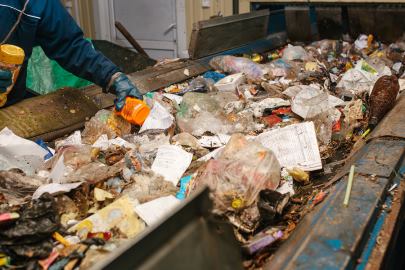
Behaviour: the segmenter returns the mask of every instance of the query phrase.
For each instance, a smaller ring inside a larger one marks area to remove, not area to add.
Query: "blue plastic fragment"
[[[207,79],[211,79],[215,82],[216,82],[226,77],[226,75],[224,75],[224,74],[213,71],[207,71],[207,72],[203,74],[203,78]]]
[[[47,160],[53,157],[53,153],[50,150],[45,142],[41,139],[38,139],[34,142],[37,144],[47,151],[48,153],[44,156],[44,160]]]
[[[180,179],[180,189],[178,193],[177,191],[176,198],[180,200],[184,200],[186,197],[186,193],[188,185],[192,178],[192,175],[188,175],[190,176],[186,176]]]

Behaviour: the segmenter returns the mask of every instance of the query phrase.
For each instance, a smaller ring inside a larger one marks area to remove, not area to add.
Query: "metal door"
[[[113,20],[120,21],[147,52],[151,58],[157,59],[166,58],[172,58],[177,56],[176,31],[176,0],[139,0],[133,1],[113,0],[109,0],[112,13]],[[115,28],[113,22],[111,25],[112,41],[130,48],[130,44],[125,39]]]

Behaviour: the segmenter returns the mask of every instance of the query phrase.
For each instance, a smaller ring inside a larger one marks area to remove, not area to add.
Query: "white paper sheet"
[[[168,129],[172,125],[174,121],[174,117],[167,111],[167,109],[157,102],[155,102],[151,111],[149,115],[142,126],[139,132],[140,133],[141,133],[148,130],[164,130]]]
[[[200,146],[210,148],[216,148],[221,147],[227,144],[231,137],[231,136],[224,134],[217,134],[219,135],[211,136],[202,136],[201,139],[197,140],[199,141]]]
[[[173,196],[171,194],[170,196],[162,197],[143,204],[139,205],[135,207],[135,211],[148,226],[152,225],[159,221],[170,213],[174,209],[180,204],[180,201]]]
[[[99,149],[104,151],[108,149],[110,147],[114,145],[119,146],[130,149],[134,149],[136,148],[135,145],[130,143],[123,139],[119,137],[109,140],[106,134],[104,134],[100,136],[92,146]]]
[[[169,181],[176,185],[191,163],[193,155],[183,150],[181,147],[173,145],[164,145],[159,147],[156,157],[152,165],[151,169],[156,173],[163,176],[166,181]]]
[[[47,151],[35,143],[29,140],[24,139],[14,134],[11,130],[6,127],[0,133],[0,170],[6,170],[14,168],[18,168],[24,171],[28,175],[33,175],[37,169],[38,169],[42,166],[44,162],[44,158],[48,153]]]
[[[65,139],[60,140],[55,143],[56,150],[63,146],[76,145],[82,145],[81,135],[81,131],[77,130],[79,131],[75,131],[72,135],[69,136]]]
[[[303,122],[305,123],[295,124],[279,129],[272,130],[261,134],[256,139],[266,147],[273,151],[279,161],[281,166],[289,168],[294,167],[298,167],[306,171],[310,171],[317,170],[322,168],[322,164],[319,151],[319,148],[316,136],[315,129],[313,122]]]
[[[53,183],[49,184],[40,186],[34,193],[32,197],[33,200],[40,198],[43,194],[48,193],[52,195],[55,195],[68,192],[78,187],[83,183],[80,182],[78,183],[63,184]]]

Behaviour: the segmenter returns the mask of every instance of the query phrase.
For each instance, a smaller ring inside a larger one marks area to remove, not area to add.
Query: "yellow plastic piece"
[[[55,240],[59,242],[65,246],[70,246],[70,243],[61,235],[57,232],[53,232],[55,233],[52,235]]]
[[[301,183],[305,183],[309,182],[309,174],[301,169],[296,167],[292,168],[294,169],[289,169],[287,170],[289,174],[293,177],[294,180]]]
[[[23,64],[25,56],[24,50],[17,46],[6,44],[2,45],[0,45],[0,62],[2,62],[6,64],[10,64],[19,65]]]
[[[239,198],[235,199],[232,201],[232,208],[237,209],[241,208],[242,206],[243,208],[243,200]]]

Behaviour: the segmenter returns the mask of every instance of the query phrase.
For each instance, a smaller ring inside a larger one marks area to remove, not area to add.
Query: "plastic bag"
[[[292,78],[296,77],[298,73],[289,62],[284,59],[276,59],[267,65],[269,69],[269,74],[273,77],[287,77]]]
[[[209,94],[195,93],[187,93],[184,97],[180,105],[180,109],[176,116],[177,123],[180,130],[191,134],[195,136],[202,136],[204,133],[209,132],[213,134],[221,134],[219,133],[228,134],[231,130],[231,123],[226,118],[222,108],[230,102],[238,100],[238,97],[234,94],[230,92],[220,92]]]
[[[333,125],[338,121],[339,121],[341,116],[341,112],[337,109],[333,108],[316,116],[315,118],[311,119],[314,123],[318,142],[322,145],[327,145],[331,142]]]
[[[309,57],[307,53],[304,48],[300,46],[296,46],[288,45],[284,50],[282,56],[283,59],[288,61],[297,60],[305,61],[309,60]]]
[[[41,47],[35,47],[30,58],[28,63],[27,74],[27,87],[37,93],[42,95],[50,93],[55,91],[58,89],[65,87],[81,88],[93,84],[86,80],[77,77],[64,69],[55,61],[51,60],[46,56]]]
[[[336,106],[340,106],[344,104],[343,100],[340,99],[328,94],[326,91],[321,90],[318,85],[299,85],[287,88],[283,93],[291,98],[292,110],[295,113],[305,119],[311,119],[322,113],[323,113]]]
[[[275,190],[278,186],[280,181],[280,165],[273,152],[263,147],[260,143],[248,141],[242,134],[234,134],[220,155],[219,159],[208,161],[203,171],[199,173],[195,181],[193,181],[191,189],[195,190],[204,185],[208,185],[214,194],[214,200],[215,210],[222,214],[228,211],[238,212],[250,206],[257,201],[260,190],[267,189]]]
[[[249,59],[241,57],[237,57],[226,55],[224,56],[218,56],[213,58],[209,63],[211,67],[217,70],[228,73],[232,74],[239,73],[244,73],[248,80],[255,81],[261,81],[264,75],[267,74],[267,70],[264,65],[258,64]]]
[[[85,128],[82,134],[83,140],[86,144],[93,144],[101,135],[106,134],[110,140],[116,137],[122,137],[131,133],[131,124],[127,122],[123,119],[112,112],[107,110],[101,110],[85,124]]]
[[[179,95],[183,95],[188,92],[192,92],[205,93],[211,91],[212,88],[215,82],[214,80],[209,78],[197,77],[190,82],[189,86],[185,88],[185,89],[175,94]]]

